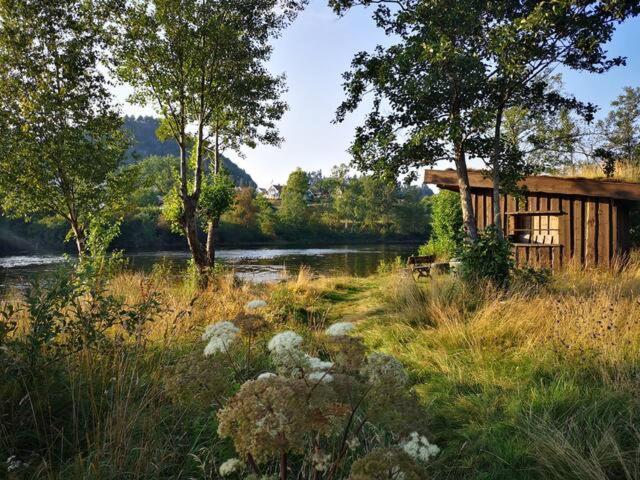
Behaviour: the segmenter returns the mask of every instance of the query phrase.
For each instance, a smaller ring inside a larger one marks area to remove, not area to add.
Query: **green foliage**
[[[611,109],[604,120],[598,122],[598,128],[605,139],[604,147],[613,153],[620,162],[627,162],[633,165],[640,165],[640,87],[625,87],[622,94],[617,97],[611,104]]]
[[[40,0],[0,1],[0,102],[3,106],[1,119],[5,152],[0,156],[0,188],[3,210],[14,216],[26,218],[56,215],[68,222],[80,253],[84,248],[84,238],[91,218],[101,214],[101,210],[117,208],[125,200],[132,172],[119,172],[128,143],[118,113],[112,108],[106,80],[99,65],[104,60],[109,36],[106,27],[110,16],[109,5],[100,2],[68,0],[54,3]]]
[[[419,255],[436,255],[438,258],[449,259],[455,256],[460,252],[464,239],[462,212],[460,204],[460,197],[458,193],[442,189],[439,193],[429,198],[431,227],[431,235],[428,242],[419,248]]]
[[[307,173],[298,168],[289,175],[287,183],[282,192],[281,204],[278,213],[279,218],[282,223],[289,228],[300,229],[305,226],[308,222],[310,211],[307,202],[307,194],[309,187],[309,182]]]
[[[219,218],[222,214],[226,212],[234,205],[235,197],[235,186],[230,176],[226,171],[222,170],[221,172],[206,177],[202,187],[199,207],[201,212],[202,218],[208,221]]]
[[[513,261],[510,243],[500,235],[494,226],[490,225],[481,232],[477,241],[465,243],[460,253],[461,266],[460,270],[462,277],[472,284],[482,280],[486,280],[500,287],[508,285],[513,266]]]

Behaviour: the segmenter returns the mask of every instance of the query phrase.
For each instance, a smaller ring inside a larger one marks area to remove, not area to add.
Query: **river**
[[[366,276],[375,272],[381,261],[390,261],[399,256],[404,259],[415,252],[417,246],[408,244],[382,244],[380,245],[349,245],[311,248],[263,248],[221,249],[217,252],[217,258],[223,264],[231,268],[240,279],[253,282],[274,282],[297,274],[301,266],[307,266],[313,274],[324,275],[345,275]],[[65,257],[60,255],[26,255],[20,256],[0,257],[0,291],[27,285],[33,279],[56,269],[58,265],[65,261]],[[162,251],[129,254],[130,268],[135,270],[149,272],[156,264],[164,264],[177,271],[185,268],[190,255],[187,252]]]

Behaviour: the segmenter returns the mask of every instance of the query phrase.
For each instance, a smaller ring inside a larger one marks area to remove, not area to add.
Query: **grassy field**
[[[202,357],[201,333],[206,325],[241,314],[246,301],[262,297],[269,303],[264,315],[266,332],[285,327],[313,333],[337,321],[353,321],[368,348],[394,355],[404,363],[421,402],[432,439],[442,451],[428,467],[431,478],[508,479],[640,479],[640,322],[640,264],[633,262],[622,272],[566,270],[553,277],[550,283],[534,287],[515,284],[509,293],[482,286],[469,287],[450,275],[419,283],[397,270],[366,278],[310,278],[304,273],[289,283],[269,286],[239,285],[226,276],[202,293],[189,284],[158,274],[147,278],[134,274],[122,274],[111,281],[107,291],[133,305],[155,298],[160,303],[152,321],[106,351],[81,350],[38,371],[5,372],[0,389],[0,456],[16,455],[23,465],[9,474],[9,478],[216,478],[221,456],[233,454],[232,444],[217,437],[213,402],[238,387]],[[247,378],[264,370],[267,360],[257,355],[245,368]]]

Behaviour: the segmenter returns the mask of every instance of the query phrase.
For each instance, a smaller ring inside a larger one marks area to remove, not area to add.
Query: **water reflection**
[[[239,278],[253,282],[271,282],[297,275],[301,266],[308,266],[313,274],[336,275],[343,274],[359,276],[365,276],[375,272],[380,262],[392,260],[397,256],[406,257],[415,252],[416,245],[392,245],[345,246],[324,248],[271,248],[221,249],[216,254],[220,262],[232,268]],[[32,256],[17,256],[0,258],[0,287],[19,287],[27,283],[31,278],[55,269],[57,265],[65,260],[65,256],[47,255],[36,255]],[[179,270],[185,268],[190,255],[186,252],[162,251],[132,254],[129,257],[131,266],[134,270],[148,272],[157,264],[161,263],[173,269]]]

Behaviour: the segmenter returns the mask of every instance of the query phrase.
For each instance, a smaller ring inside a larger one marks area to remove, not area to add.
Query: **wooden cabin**
[[[629,227],[629,212],[633,202],[640,202],[640,184],[619,181],[545,176],[531,176],[522,180],[518,185],[523,188],[522,196],[501,195],[502,228],[513,244],[516,262],[520,265],[557,268],[573,260],[587,266],[610,266],[620,259],[624,259],[630,250]],[[479,171],[468,171],[475,217],[479,230],[493,223],[493,207],[492,180]],[[426,170],[424,184],[434,184],[443,189],[458,191],[458,182],[455,170]]]

